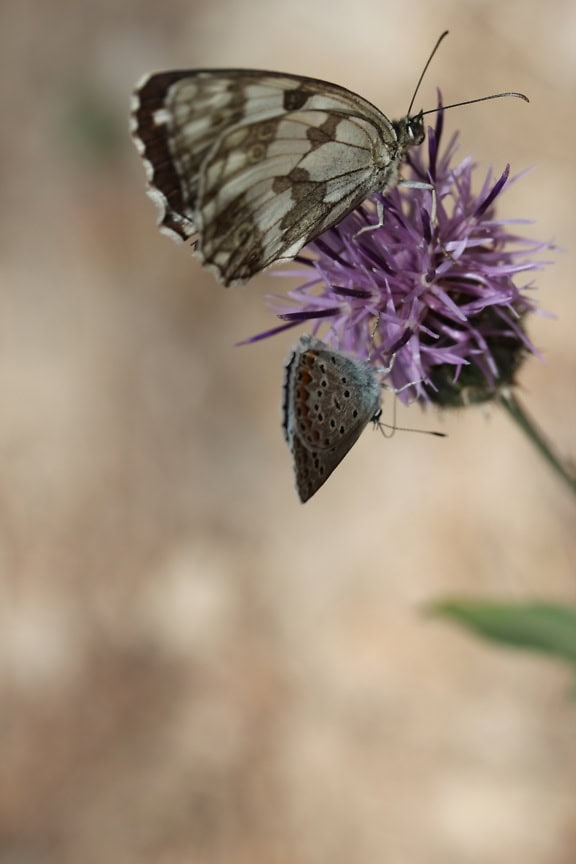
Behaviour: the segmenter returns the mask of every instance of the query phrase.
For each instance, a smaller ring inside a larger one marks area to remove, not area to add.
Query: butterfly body
[[[302,502],[307,501],[320,488],[358,439],[369,422],[377,422],[380,416],[381,387],[376,371],[367,362],[336,350],[310,336],[303,336],[287,360],[284,379],[282,421],[284,436],[292,453],[297,491]]]
[[[241,283],[278,260],[291,260],[304,245],[338,222],[372,192],[389,190],[399,182],[399,169],[410,146],[423,142],[424,130],[421,114],[393,123],[367,100],[340,86],[315,79],[281,73],[246,70],[187,70],[154,74],[143,81],[135,92],[132,123],[134,139],[147,167],[150,193],[161,209],[160,229],[181,241],[197,237],[196,252],[225,285]]]

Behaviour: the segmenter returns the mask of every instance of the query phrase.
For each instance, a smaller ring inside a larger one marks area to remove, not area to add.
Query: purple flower
[[[314,335],[327,325],[329,330],[320,337],[337,348],[368,359],[377,368],[393,366],[387,379],[403,401],[431,402],[446,407],[487,401],[514,383],[515,374],[524,357],[537,352],[524,331],[526,315],[538,307],[530,296],[531,283],[516,287],[514,276],[540,270],[545,263],[533,257],[551,245],[516,236],[512,227],[527,220],[500,220],[495,217],[495,201],[508,183],[509,165],[495,182],[490,170],[478,194],[471,189],[475,165],[469,157],[452,167],[457,135],[441,150],[443,115],[440,102],[435,129],[429,129],[428,141],[409,156],[405,178],[434,188],[397,187],[384,196],[375,194],[341,222],[308,245],[296,260],[306,268],[283,272],[284,276],[304,278],[304,283],[290,290],[287,297],[270,298],[275,312],[285,324],[256,339],[310,321]]]

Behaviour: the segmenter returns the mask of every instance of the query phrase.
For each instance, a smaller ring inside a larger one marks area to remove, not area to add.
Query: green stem
[[[560,477],[569,488],[576,496],[576,474],[573,466],[565,461],[554,449],[534,422],[529,416],[510,389],[504,389],[499,392],[498,399],[501,405],[516,422],[550,466]]]

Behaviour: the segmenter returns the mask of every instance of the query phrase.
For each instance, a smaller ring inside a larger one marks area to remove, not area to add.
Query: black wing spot
[[[285,111],[295,111],[301,109],[305,104],[307,102],[308,96],[307,92],[301,88],[297,88],[285,91],[283,101]]]

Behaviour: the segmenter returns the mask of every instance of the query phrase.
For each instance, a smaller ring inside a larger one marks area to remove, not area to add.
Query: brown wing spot
[[[296,202],[300,202],[306,199],[313,201],[319,196],[323,198],[325,190],[325,184],[311,181],[309,172],[304,169],[296,167],[290,171],[287,176],[290,183],[292,199]],[[290,213],[286,215],[290,218]]]
[[[238,280],[245,280],[261,270],[264,252],[261,232],[246,201],[246,196],[242,195],[230,203],[225,210],[207,222],[202,231],[199,250],[205,262],[216,265],[225,284]]]
[[[230,96],[227,106],[228,110],[231,108],[239,110],[242,114],[246,100],[243,83],[236,80],[233,77],[228,83],[226,89]]]
[[[285,111],[295,111],[301,109],[307,101],[308,97],[308,93],[301,87],[285,91],[283,101]]]
[[[249,163],[256,163],[264,159],[267,151],[266,145],[262,143],[256,143],[251,146],[247,151],[247,155]]]
[[[213,112],[210,116],[210,125],[213,127],[218,127],[222,125],[225,121],[225,115],[221,112]]]
[[[328,142],[336,139],[336,131],[341,118],[335,116],[329,116],[319,127],[308,127],[306,134],[308,139],[312,144],[314,149]]]
[[[292,186],[291,199],[296,202],[299,202],[314,194],[317,184],[310,182],[300,182]]]
[[[255,124],[251,127],[241,127],[225,133],[220,142],[218,149],[218,154],[241,148],[245,151],[248,163],[257,163],[265,158],[269,142],[273,140],[278,125],[273,122]],[[216,152],[212,158],[216,157]]]
[[[330,136],[319,127],[309,127],[306,132],[306,137],[311,143],[314,149],[315,149],[331,140]]]
[[[268,142],[274,139],[277,130],[278,124],[275,122],[267,122],[265,123],[258,124],[257,130],[257,137],[260,141],[264,141]]]
[[[288,213],[287,212],[280,223],[282,229],[291,229],[299,225],[301,229],[310,224],[310,218],[312,214],[324,205],[327,187],[326,183],[320,182],[302,182],[293,185],[292,190],[292,198],[295,203]]]
[[[310,432],[311,425],[309,399],[311,381],[311,377],[309,369],[314,365],[314,359],[310,352],[306,352],[301,356],[299,365],[296,372],[296,380],[294,383],[294,400],[295,412],[301,426],[305,431],[305,436],[309,441],[313,441]]]
[[[288,175],[289,178],[292,183],[296,183],[305,182],[310,180],[310,176],[309,172],[305,169],[297,167],[292,169]]]
[[[292,182],[288,176],[279,176],[274,179],[272,187],[274,194],[280,194],[286,191],[292,187]]]
[[[236,249],[239,243],[246,243],[255,228],[249,209],[246,204],[245,196],[241,196],[229,204],[224,211],[220,212],[205,225],[202,231],[200,248],[208,261],[215,250],[221,250],[232,251]]]
[[[253,231],[253,224],[246,222],[237,226],[234,232],[233,238],[235,245],[240,245],[245,243],[249,240],[252,235]]]

